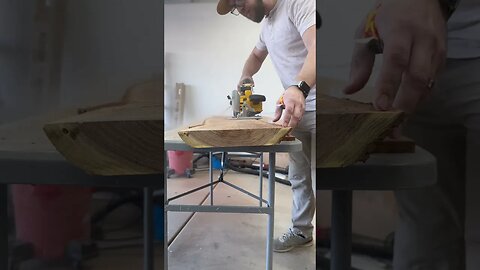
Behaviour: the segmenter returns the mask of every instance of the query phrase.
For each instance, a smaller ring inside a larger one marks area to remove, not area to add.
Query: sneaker
[[[280,237],[274,240],[273,247],[273,251],[278,252],[287,252],[291,250],[296,247],[307,247],[313,245],[313,240],[312,236],[307,237],[305,236],[300,232],[294,232],[290,227],[288,231],[288,232],[285,233]]]

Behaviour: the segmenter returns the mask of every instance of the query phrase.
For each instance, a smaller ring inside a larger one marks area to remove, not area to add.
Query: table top
[[[360,162],[353,165],[341,168],[317,168],[317,178],[316,185],[318,190],[393,190],[419,188],[434,185],[437,180],[437,175],[436,158],[429,152],[417,146],[414,153],[378,154],[372,154],[368,160],[364,163]]]
[[[231,152],[290,152],[301,151],[302,149],[301,141],[297,139],[293,141],[282,141],[281,143],[273,145],[255,146],[241,146],[223,147],[201,148],[193,148],[188,145],[182,140],[178,134],[178,130],[171,130],[165,132],[164,137],[164,151],[184,151],[207,152],[214,152],[218,151]]]
[[[43,115],[31,117],[20,121],[0,125],[0,183],[13,184],[58,184],[71,185],[129,187],[163,186],[163,175],[111,176],[96,176],[87,174],[82,170],[70,164],[54,147],[50,142],[42,129],[44,124],[52,120],[64,117],[76,112],[76,110],[67,110]]]

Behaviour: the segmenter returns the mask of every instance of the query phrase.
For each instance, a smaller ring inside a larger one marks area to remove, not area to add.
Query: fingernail
[[[387,95],[383,94],[378,98],[376,104],[377,102],[378,109],[383,110],[388,110],[390,106],[389,103],[389,97]]]

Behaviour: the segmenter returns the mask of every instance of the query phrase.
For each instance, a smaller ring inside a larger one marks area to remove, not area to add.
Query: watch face
[[[298,85],[300,89],[304,90],[305,91],[310,91],[310,87],[308,85],[305,81],[301,81]]]

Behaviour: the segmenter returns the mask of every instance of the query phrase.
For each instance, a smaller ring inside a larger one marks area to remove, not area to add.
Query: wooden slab
[[[163,173],[163,107],[159,104],[150,104],[134,103],[124,105],[102,108],[93,110],[67,118],[46,124],[44,130],[50,140],[56,148],[67,160],[91,174],[104,175],[129,175]]]
[[[391,132],[392,128],[400,124],[403,118],[403,113],[399,111],[376,111],[371,104],[357,102],[345,99],[340,99],[320,94],[317,97],[317,113],[316,117],[317,137],[317,168],[342,167],[350,165],[358,161],[366,159],[373,143],[381,141]]]
[[[279,125],[271,123],[271,119],[263,118],[258,120],[252,119],[247,119],[239,120],[224,116],[224,117],[219,116],[206,119],[205,121],[197,125],[191,126],[178,132],[179,136],[189,145],[194,148],[224,147],[229,146],[258,146],[273,145],[278,143],[290,132],[291,128],[285,128]]]

